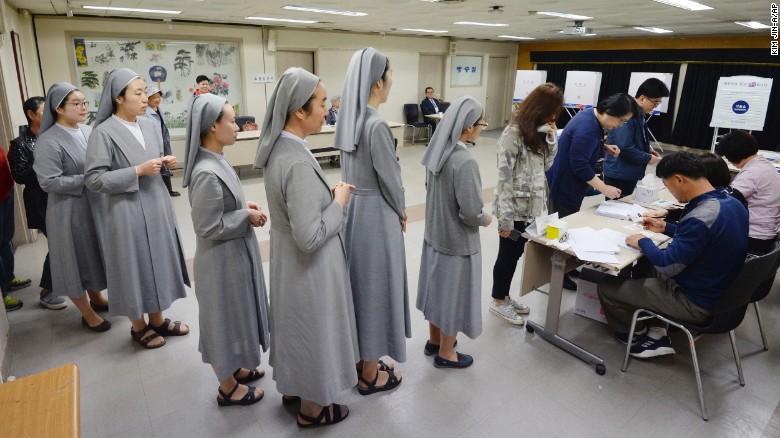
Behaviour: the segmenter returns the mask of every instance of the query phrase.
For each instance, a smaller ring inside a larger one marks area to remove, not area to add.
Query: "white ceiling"
[[[206,0],[8,0],[14,7],[26,9],[35,14],[50,14],[65,15],[69,8],[77,15],[87,15],[162,19],[167,16],[175,20],[278,26],[298,28],[333,29],[366,32],[384,32],[389,35],[417,34],[425,33],[401,31],[402,27],[448,30],[439,36],[461,39],[471,38],[504,41],[498,35],[511,35],[533,37],[539,40],[553,40],[576,39],[588,37],[562,35],[557,32],[562,28],[573,25],[573,20],[529,14],[529,11],[555,11],[595,17],[584,24],[597,34],[596,38],[654,37],[658,35],[633,29],[634,26],[653,26],[675,31],[662,36],[708,35],[768,35],[768,29],[752,30],[732,22],[756,20],[769,25],[769,2],[761,0],[699,0],[714,10],[693,12],[647,0],[465,0],[455,3],[433,3],[416,0]],[[281,8],[288,4],[365,12],[368,16],[350,17],[286,10]],[[182,11],[180,15],[94,11],[82,9],[82,5],[125,7]],[[319,20],[318,24],[283,24],[245,20],[246,16]],[[490,27],[455,25],[454,21],[472,21],[506,23],[508,27]],[[488,12],[493,5],[502,5],[502,13]]]

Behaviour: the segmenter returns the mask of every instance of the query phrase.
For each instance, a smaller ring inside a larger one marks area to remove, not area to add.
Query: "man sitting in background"
[[[439,108],[440,106],[440,101],[434,97],[434,89],[431,87],[427,87],[425,90],[425,94],[426,96],[420,104],[422,112],[424,117],[424,121],[431,126],[433,132],[436,130],[437,121],[426,116],[434,114],[441,112]]]
[[[678,152],[663,158],[656,167],[656,174],[679,202],[687,203],[683,217],[677,224],[668,223],[658,218],[644,218],[644,228],[651,231],[663,233],[675,239],[664,249],[657,248],[653,241],[642,234],[631,235],[626,240],[627,245],[641,250],[661,278],[630,279],[615,277],[604,278],[598,285],[598,294],[608,323],[619,341],[626,343],[634,311],[640,308],[657,311],[678,319],[695,323],[705,323],[721,297],[742,269],[747,252],[748,234],[748,212],[742,204],[721,189],[715,189],[707,179],[704,166],[699,158],[688,152]],[[638,321],[636,331],[639,336],[632,340],[631,356],[643,358],[675,354],[665,328],[657,327],[646,328]]]

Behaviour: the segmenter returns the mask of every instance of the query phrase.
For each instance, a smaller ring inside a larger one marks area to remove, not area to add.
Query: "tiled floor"
[[[607,374],[599,377],[592,368],[518,327],[507,325],[487,312],[498,240],[495,225],[482,230],[484,331],[476,341],[460,336],[459,349],[474,356],[476,364],[467,370],[438,370],[422,352],[428,328],[420,312],[412,308],[413,338],[408,341],[409,361],[398,366],[404,372],[404,383],[392,393],[362,397],[354,390],[346,391],[338,401],[350,405],[351,415],[343,424],[315,431],[298,431],[293,413],[284,409],[270,374],[258,382],[266,391],[266,399],[251,407],[218,408],[215,402],[217,382],[209,366],[202,363],[197,348],[198,306],[193,293],[175,303],[165,315],[188,322],[194,334],[183,338],[169,338],[165,348],[144,351],[130,341],[128,320],[112,317],[113,329],[103,335],[83,330],[74,305],[62,311],[45,310],[37,305],[37,287],[13,293],[25,302],[24,308],[9,314],[12,339],[11,375],[21,377],[69,362],[77,363],[81,371],[81,416],[83,436],[209,437],[214,436],[280,437],[293,435],[353,437],[411,437],[600,436],[777,436],[780,430],[780,315],[780,294],[774,293],[761,304],[771,349],[762,352],[755,316],[751,311],[737,333],[747,386],[739,387],[727,336],[703,338],[698,347],[710,422],[701,421],[695,383],[685,338],[672,335],[678,355],[651,361],[632,361],[627,374],[620,371],[624,347],[613,340],[605,325],[572,314],[575,294],[565,292],[560,329],[562,334],[605,358]],[[424,145],[399,148],[408,207],[421,209],[425,201],[424,174],[420,161]],[[409,225],[406,240],[410,300],[414,304],[424,226],[421,214]],[[495,132],[489,132],[470,150],[479,162],[485,189],[495,185]],[[46,242],[41,238],[37,243],[17,248],[17,275],[38,280]],[[194,255],[194,241],[185,188],[182,197],[173,198],[188,258]],[[532,307],[531,319],[543,321],[547,296],[535,291],[520,300]],[[248,199],[266,204],[262,177],[243,180]],[[325,166],[325,174],[335,183],[340,177],[340,169]],[[268,241],[267,227],[258,230],[258,239]],[[512,290],[519,288],[519,269]]]

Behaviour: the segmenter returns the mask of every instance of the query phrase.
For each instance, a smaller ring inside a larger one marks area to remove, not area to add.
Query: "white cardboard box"
[[[640,184],[638,184],[635,189],[634,193],[636,202],[641,203],[651,204],[658,200],[658,196],[660,191],[660,187],[650,187]]]
[[[577,294],[575,302],[574,313],[606,324],[607,321],[597,294],[597,284],[580,278],[578,282]]]

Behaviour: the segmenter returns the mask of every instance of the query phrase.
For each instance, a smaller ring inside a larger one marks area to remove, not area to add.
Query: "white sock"
[[[648,331],[647,336],[655,340],[658,340],[668,335],[667,334],[666,329],[662,327],[649,327]]]

